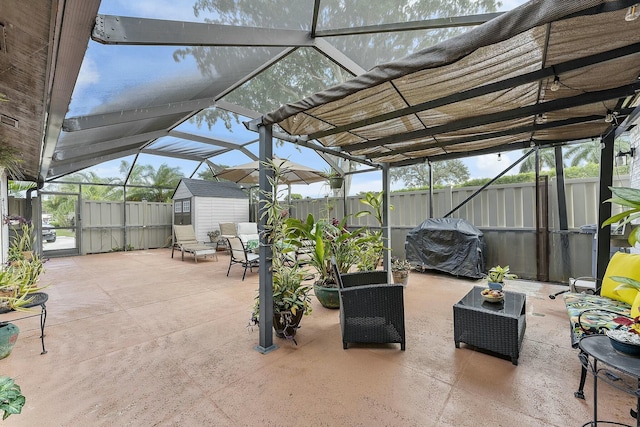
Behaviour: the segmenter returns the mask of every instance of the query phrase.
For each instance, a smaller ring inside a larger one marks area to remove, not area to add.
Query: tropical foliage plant
[[[3,412],[3,420],[7,419],[10,415],[16,414],[20,414],[23,407],[26,401],[26,397],[22,394],[20,386],[11,378],[4,376],[0,376],[0,408]]]
[[[272,169],[274,176],[269,178],[273,191],[262,193],[263,210],[261,219],[265,219],[265,233],[267,242],[272,244],[273,249],[271,263],[273,275],[273,311],[275,316],[280,316],[282,324],[287,325],[299,311],[303,311],[305,315],[309,315],[312,311],[310,294],[312,287],[304,282],[308,275],[291,255],[296,248],[287,242],[287,237],[290,232],[287,225],[288,211],[288,205],[280,200],[278,190],[282,182],[282,172],[278,164],[270,160],[264,163],[265,167]],[[257,295],[254,304],[250,321],[251,326],[259,323],[259,295]]]

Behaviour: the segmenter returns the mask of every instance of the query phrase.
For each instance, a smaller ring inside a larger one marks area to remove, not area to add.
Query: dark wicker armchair
[[[403,352],[405,349],[405,330],[403,293],[404,289],[402,285],[388,284],[388,273],[384,271],[374,271],[343,274],[339,273],[336,265],[332,264],[333,272],[339,285],[340,309],[340,318],[343,344],[343,348],[347,349],[348,343],[399,343]]]

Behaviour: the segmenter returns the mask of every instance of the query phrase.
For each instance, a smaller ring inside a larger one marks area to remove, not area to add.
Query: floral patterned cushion
[[[576,347],[583,336],[588,334],[601,333],[609,329],[615,329],[621,326],[619,322],[613,321],[618,317],[623,316],[630,317],[631,306],[624,302],[610,299],[606,297],[581,293],[568,293],[563,297],[570,320],[572,335],[572,346]],[[580,324],[578,321],[580,316]]]

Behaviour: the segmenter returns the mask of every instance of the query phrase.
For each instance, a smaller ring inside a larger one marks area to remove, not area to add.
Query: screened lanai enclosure
[[[563,187],[561,146],[602,140],[599,199],[607,199],[612,182],[613,139],[632,128],[638,114],[640,80],[640,10],[634,0],[444,1],[239,0],[223,2],[204,0],[144,1],[78,0],[30,2],[6,0],[0,4],[0,103],[2,147],[12,147],[20,154],[22,174],[42,191],[57,191],[56,181],[100,176],[120,185],[130,185],[136,165],[167,163],[180,169],[186,178],[277,155],[316,169],[333,169],[347,177],[370,170],[381,176],[382,188],[389,195],[389,170],[398,167],[515,150],[534,155],[543,147],[555,147],[559,189]],[[604,229],[599,240],[598,268],[605,266],[610,235]],[[600,204],[599,221],[610,213],[610,206]],[[561,228],[564,201],[558,196]],[[268,191],[265,171],[260,185]],[[546,250],[538,241],[535,251]]]

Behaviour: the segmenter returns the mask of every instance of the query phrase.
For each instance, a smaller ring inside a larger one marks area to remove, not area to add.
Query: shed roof
[[[228,198],[247,199],[248,197],[247,193],[238,184],[231,182],[218,182],[207,180],[188,179],[184,177],[179,184],[176,190],[179,189],[181,185],[184,185],[189,192],[194,196],[201,197]]]

